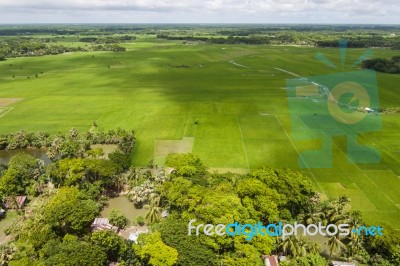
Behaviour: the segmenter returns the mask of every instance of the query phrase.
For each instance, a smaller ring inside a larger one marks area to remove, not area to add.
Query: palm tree
[[[320,252],[320,245],[316,242],[309,242],[307,245],[307,249],[309,253],[314,254],[319,254]]]
[[[307,225],[314,224],[318,224],[318,222],[322,222],[325,216],[323,212],[308,212],[310,213],[305,213],[299,214],[298,219],[300,223]]]
[[[144,206],[148,211],[145,215],[145,217],[147,224],[151,224],[159,222],[161,220],[161,216],[162,208],[158,205],[160,205],[160,197],[150,198],[149,204]]]
[[[345,250],[346,250],[346,247],[344,243],[343,244],[339,236],[340,235],[334,235],[329,237],[328,244],[330,253],[329,256],[329,260],[332,256],[332,254],[340,253],[342,249]]]
[[[348,213],[350,209],[349,201],[351,201],[346,197],[340,197],[339,199],[329,202],[328,205],[324,206],[323,209],[324,217],[322,221],[324,225],[345,223],[348,218]]]
[[[125,186],[127,183],[127,177],[123,174],[119,174],[114,177],[114,181],[113,183],[115,184],[113,184],[117,191],[123,191],[125,187]]]
[[[287,237],[280,243],[280,247],[285,255],[291,255],[295,257],[300,256],[302,252],[299,239],[298,237],[294,235],[291,235]]]

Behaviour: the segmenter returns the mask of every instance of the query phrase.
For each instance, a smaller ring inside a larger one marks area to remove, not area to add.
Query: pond
[[[131,202],[124,196],[117,196],[119,197],[111,198],[108,203],[109,205],[105,207],[101,213],[101,216],[109,218],[109,217],[111,210],[115,209],[119,209],[130,221],[133,221],[136,217],[140,215],[144,217],[147,211],[147,210],[143,208],[141,209],[137,209],[132,202]]]
[[[11,158],[15,155],[19,153],[24,153],[32,156],[35,158],[40,159],[44,161],[45,165],[46,165],[52,162],[51,161],[46,155],[46,150],[44,149],[17,149],[13,150],[0,150],[0,164],[8,164]]]

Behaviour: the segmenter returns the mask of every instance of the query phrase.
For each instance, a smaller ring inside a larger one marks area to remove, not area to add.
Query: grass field
[[[315,182],[317,188],[325,197],[350,196],[353,207],[362,211],[367,221],[373,223],[385,221],[400,229],[396,221],[400,218],[400,177],[399,139],[400,119],[395,115],[382,116],[383,130],[376,132],[366,133],[358,137],[361,142],[376,146],[382,152],[382,161],[377,164],[354,164],[346,160],[346,138],[335,137],[333,143],[333,169],[299,169],[298,162],[298,153],[321,145],[319,139],[298,142],[292,138],[291,125],[285,88],[287,79],[292,79],[294,75],[309,76],[328,74],[340,71],[354,71],[358,69],[349,67],[334,69],[325,66],[314,58],[317,52],[323,52],[331,61],[340,66],[340,56],[337,49],[326,49],[274,46],[216,45],[185,45],[175,42],[141,39],[134,43],[125,44],[130,50],[120,53],[101,52],[95,53],[79,53],[31,58],[10,59],[0,63],[0,98],[20,98],[6,107],[14,108],[0,117],[0,134],[22,129],[38,131],[65,132],[72,127],[88,131],[94,121],[102,128],[107,129],[119,127],[136,130],[137,142],[133,155],[133,164],[137,166],[147,165],[152,160],[160,164],[167,150],[190,150],[201,157],[205,164],[216,169],[236,169],[243,172],[262,166],[278,168],[288,167],[301,170]],[[399,107],[400,97],[396,91],[400,82],[400,75],[378,74],[381,107]],[[352,65],[364,51],[357,49],[352,49],[347,52],[348,65]],[[374,56],[388,58],[396,54],[394,50],[374,50]]]

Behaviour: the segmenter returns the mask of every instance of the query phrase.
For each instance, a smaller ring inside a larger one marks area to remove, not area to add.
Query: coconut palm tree
[[[299,256],[302,252],[301,251],[300,242],[297,236],[293,235],[291,235],[287,237],[280,243],[279,247],[285,255],[291,255],[295,257]]]
[[[310,213],[305,213],[299,214],[298,219],[299,222],[306,225],[314,224],[318,224],[318,222],[322,222],[325,217],[325,214],[322,212],[308,212]]]
[[[328,241],[329,251],[329,259],[331,258],[333,254],[340,254],[341,250],[346,250],[346,246],[345,245],[341,240],[339,236],[340,235],[332,235],[334,236],[330,236]]]
[[[323,216],[322,222],[324,225],[333,224],[338,224],[347,222],[349,215],[350,206],[349,204],[350,200],[346,197],[340,197],[339,199],[333,200],[323,207],[322,211],[324,214],[324,218]]]
[[[144,206],[148,211],[145,215],[145,217],[147,224],[153,224],[158,222],[161,220],[161,216],[162,208],[158,205],[160,205],[160,199],[159,197],[155,197],[150,199],[149,204],[148,204]]]
[[[320,252],[320,245],[316,242],[310,242],[308,243],[307,244],[307,249],[309,253],[314,254],[319,254]]]

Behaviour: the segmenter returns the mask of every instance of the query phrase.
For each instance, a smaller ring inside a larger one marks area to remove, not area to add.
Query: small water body
[[[147,211],[148,210],[143,208],[141,209],[137,209],[132,202],[131,202],[124,196],[117,196],[119,197],[111,198],[108,203],[109,205],[101,211],[101,216],[105,218],[109,218],[109,217],[111,210],[115,209],[119,209],[130,221],[133,221],[136,217],[140,215],[144,217]]]
[[[46,150],[44,149],[17,149],[13,150],[0,150],[0,164],[4,164],[4,165],[8,164],[12,157],[17,154],[20,153],[24,153],[32,156],[35,158],[43,160],[45,164],[46,165],[51,163],[51,161],[46,155]]]

